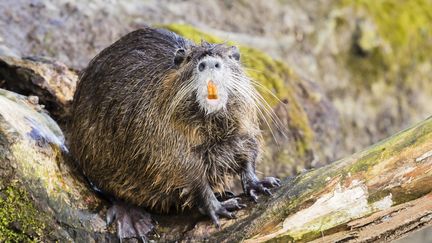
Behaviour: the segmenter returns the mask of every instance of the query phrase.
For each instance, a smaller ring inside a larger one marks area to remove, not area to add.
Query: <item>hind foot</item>
[[[216,226],[217,228],[221,228],[220,227],[219,217],[223,217],[225,218],[232,219],[236,218],[234,213],[231,211],[239,210],[247,206],[244,204],[239,203],[240,198],[231,198],[227,200],[220,202],[214,197],[214,199],[210,199],[209,203],[205,206],[204,207],[200,207],[199,210],[204,214],[208,215]]]
[[[140,239],[144,242],[147,242],[147,234],[154,229],[154,225],[150,214],[146,212],[142,209],[138,207],[129,205],[125,203],[121,202],[114,202],[114,204],[108,209],[107,214],[107,224],[110,225],[115,222],[117,229],[117,235],[120,240],[128,238],[133,238]]]

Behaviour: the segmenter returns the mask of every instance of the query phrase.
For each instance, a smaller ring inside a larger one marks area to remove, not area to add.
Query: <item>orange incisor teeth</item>
[[[208,99],[218,99],[217,87],[216,86],[213,81],[209,80],[211,81],[208,81]]]

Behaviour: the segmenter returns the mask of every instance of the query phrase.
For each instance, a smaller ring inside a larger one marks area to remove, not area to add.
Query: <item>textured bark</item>
[[[369,148],[325,167],[307,172],[294,178],[284,179],[284,185],[276,191],[271,198],[261,197],[258,204],[249,203],[247,208],[238,212],[236,220],[222,220],[222,229],[218,230],[205,218],[194,212],[187,212],[177,215],[155,215],[155,219],[158,223],[156,234],[150,236],[156,240],[203,240],[232,242],[242,240],[246,242],[281,241],[307,241],[321,238],[329,241],[346,240],[350,241],[365,240],[393,239],[431,224],[432,214],[432,117],[425,121]],[[94,239],[98,241],[111,241],[115,239],[114,229],[106,227],[104,217],[107,203],[97,198],[89,189],[87,185],[67,163],[67,151],[61,131],[56,124],[33,100],[1,89],[0,96],[0,147],[2,156],[0,188],[4,196],[6,188],[17,191],[23,191],[32,207],[36,208],[35,221],[40,223],[40,228],[25,230],[18,227],[18,231],[31,239],[80,241]],[[6,222],[5,229],[16,228],[14,222]]]
[[[70,107],[73,97],[78,76],[75,72],[63,64],[55,61],[39,57],[30,57],[22,58],[10,56],[4,56],[0,55],[0,87],[9,90],[25,95],[32,95],[37,96],[53,118],[62,125],[66,122],[70,114]]]
[[[373,214],[367,217],[352,221],[346,224],[346,228],[336,233],[327,236],[323,235],[314,242],[339,242],[352,241],[356,240],[358,242],[381,242],[394,240],[400,237],[418,230],[432,225],[431,217],[432,219],[432,194],[430,193],[418,199],[407,202]]]

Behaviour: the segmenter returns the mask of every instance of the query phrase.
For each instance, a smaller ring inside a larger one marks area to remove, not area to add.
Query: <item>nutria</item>
[[[214,193],[225,190],[229,176],[240,175],[244,192],[256,201],[256,193],[271,194],[268,188],[279,185],[280,181],[272,176],[259,181],[255,173],[255,165],[260,153],[260,134],[258,114],[259,95],[241,67],[239,50],[235,47],[204,42],[198,45],[169,31],[147,27],[127,34],[95,57],[81,75],[74,98],[70,140],[70,148],[84,174],[96,187],[124,202],[158,212],[196,208],[208,216],[219,226],[219,216],[234,218],[232,211],[242,207],[237,198],[219,202]],[[119,237],[141,236],[149,230],[151,226],[127,226],[121,222],[118,226]],[[129,222],[146,215],[137,215],[135,210],[134,215],[117,217]],[[117,204],[113,210],[121,211]]]

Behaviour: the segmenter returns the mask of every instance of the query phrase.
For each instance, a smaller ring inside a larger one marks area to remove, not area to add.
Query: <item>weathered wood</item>
[[[352,221],[346,224],[346,227],[339,232],[325,236],[324,235],[312,242],[345,242],[350,240],[359,242],[384,241],[388,241],[393,240],[405,235],[416,231],[422,228],[427,227],[432,225],[431,217],[432,219],[432,194],[430,193],[418,199],[401,204],[382,211],[377,212],[367,217]]]

